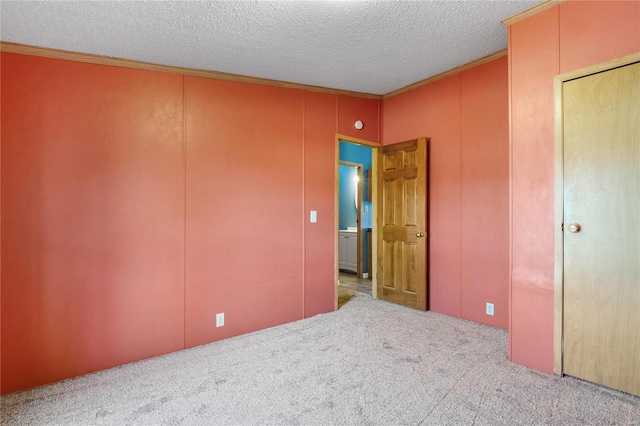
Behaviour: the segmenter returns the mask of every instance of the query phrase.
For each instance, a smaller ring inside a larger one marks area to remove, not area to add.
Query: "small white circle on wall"
[[[357,130],[361,130],[363,127],[363,122],[361,120],[357,120],[355,123],[355,127]]]

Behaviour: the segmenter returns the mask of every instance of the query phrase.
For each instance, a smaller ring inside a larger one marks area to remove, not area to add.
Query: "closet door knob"
[[[416,238],[417,237],[419,238],[424,237],[424,233],[420,232],[417,232],[416,234]]]

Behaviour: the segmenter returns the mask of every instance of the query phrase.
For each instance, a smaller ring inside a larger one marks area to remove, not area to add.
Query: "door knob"
[[[419,238],[424,237],[424,233],[422,232],[417,232],[416,234],[416,238],[417,237]]]
[[[568,226],[568,231],[572,233],[577,233],[580,231],[581,227],[580,225],[576,223],[573,223]]]

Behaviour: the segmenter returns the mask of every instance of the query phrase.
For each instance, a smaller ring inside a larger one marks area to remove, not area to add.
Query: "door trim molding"
[[[372,148],[372,180],[371,185],[373,201],[377,195],[377,166],[376,161],[378,149],[383,146],[379,143],[337,133],[335,134],[334,187],[334,276],[335,302],[334,311],[338,308],[339,257],[338,250],[339,208],[339,175],[340,153],[340,141],[346,142],[358,145],[363,145]],[[372,265],[369,265],[370,275],[372,282],[372,297],[377,299],[377,293],[376,288],[377,278],[374,272],[373,266],[377,266],[376,255],[377,257],[377,248],[375,243],[369,248],[372,252]],[[376,223],[376,211],[374,207],[372,210],[372,225]],[[377,235],[376,226],[372,227],[372,239],[374,242]]]
[[[563,195],[563,136],[564,132],[563,125],[563,84],[568,81],[632,64],[640,61],[640,51],[632,54],[554,76],[554,102],[555,116],[554,149],[554,285],[554,364],[553,368],[554,374],[563,375],[563,321],[564,317],[563,304],[563,277],[564,267],[563,238],[564,234],[562,230],[564,202]]]

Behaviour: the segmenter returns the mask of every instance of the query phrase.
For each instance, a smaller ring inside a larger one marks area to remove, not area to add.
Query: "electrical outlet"
[[[217,314],[216,315],[216,327],[221,327],[225,325],[225,320],[224,313],[219,313]]]
[[[310,211],[310,222],[313,223],[317,223],[317,211]]]
[[[486,314],[489,315],[493,316],[494,314],[494,304],[492,303],[486,303]]]

